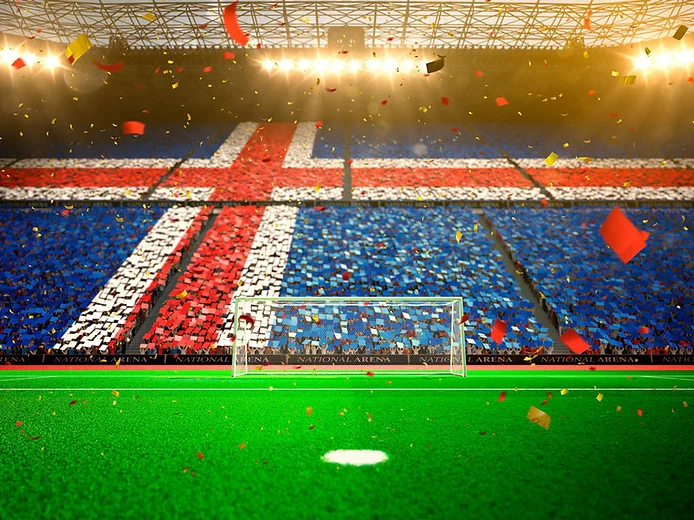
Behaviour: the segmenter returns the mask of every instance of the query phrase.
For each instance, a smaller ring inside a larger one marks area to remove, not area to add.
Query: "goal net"
[[[373,298],[347,297],[236,297],[235,301],[232,340],[233,376],[248,374],[249,356],[286,355],[329,355],[331,360],[354,359],[357,354],[361,364],[368,364],[369,357],[401,355],[397,358],[426,355],[445,360],[452,374],[466,376],[462,298],[449,297]]]

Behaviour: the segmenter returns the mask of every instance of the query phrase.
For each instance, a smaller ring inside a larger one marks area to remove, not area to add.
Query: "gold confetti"
[[[562,396],[568,394],[569,390],[565,388],[566,389],[561,390],[561,392],[560,392]]]
[[[115,398],[119,397],[120,393],[118,391],[114,390],[113,389],[112,394]]]
[[[178,88],[179,84],[177,81],[176,84],[175,82],[172,86],[172,89],[174,89]]]
[[[156,21],[156,17],[153,13],[149,12],[141,16],[142,18],[150,22],[153,22],[155,19]]]
[[[618,407],[617,405],[616,411],[617,413],[621,412],[622,407],[621,406],[620,404]]]
[[[527,415],[527,418],[532,422],[541,426],[547,430],[549,429],[551,418],[549,415],[535,407],[531,406]]]
[[[457,243],[460,243],[460,239],[461,239],[463,235],[462,232],[458,231],[457,233],[456,231],[456,239]]]
[[[550,166],[554,165],[558,158],[558,154],[551,152],[549,156],[545,159],[545,163]]]
[[[597,400],[601,402],[603,398],[603,394],[601,393],[599,393],[596,397]]]
[[[182,299],[186,297],[188,293],[187,294],[187,290],[183,290],[183,291],[176,295],[175,296],[176,299]]]

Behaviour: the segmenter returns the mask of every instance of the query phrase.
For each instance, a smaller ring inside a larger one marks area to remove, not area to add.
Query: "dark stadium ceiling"
[[[694,2],[690,0],[554,3],[534,2],[503,3],[498,1],[437,2],[433,1],[357,1],[341,0],[305,1],[241,0],[236,8],[240,25],[250,36],[250,46],[266,48],[324,48],[328,44],[328,28],[339,26],[362,27],[365,32],[366,48],[399,47],[453,48],[564,48],[569,41],[582,40],[586,47],[613,46],[672,36],[680,25],[694,27]],[[0,33],[32,37],[66,44],[84,32],[95,46],[107,47],[112,37],[128,42],[130,48],[229,48],[237,46],[226,34],[221,14],[230,1],[206,2],[147,2],[81,1],[3,0],[0,4]]]

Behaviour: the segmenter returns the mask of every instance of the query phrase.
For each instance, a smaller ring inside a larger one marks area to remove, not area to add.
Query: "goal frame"
[[[358,297],[354,296],[346,297],[314,297],[303,297],[283,296],[273,297],[261,296],[257,297],[243,296],[234,297],[234,316],[232,352],[232,378],[248,374],[246,362],[246,370],[243,374],[237,373],[237,358],[239,347],[238,343],[239,304],[245,302],[323,302],[327,303],[334,302],[362,302],[377,303],[402,302],[425,303],[430,302],[434,304],[446,302],[459,304],[461,318],[464,310],[462,297],[445,297],[441,296],[425,297]],[[452,323],[451,338],[456,337],[453,333],[453,327],[458,327],[459,348],[461,353],[462,374],[455,372],[453,368],[453,352],[454,345],[452,341],[449,356],[449,370],[452,375],[467,377],[467,365],[465,339],[465,328],[463,322],[455,323],[454,319]],[[247,350],[244,355],[248,356]]]

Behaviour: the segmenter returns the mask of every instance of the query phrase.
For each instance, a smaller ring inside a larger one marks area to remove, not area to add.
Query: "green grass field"
[[[682,371],[471,371],[466,379],[443,374],[377,373],[299,373],[273,374],[261,372],[231,380],[228,371],[10,371],[0,372],[0,519],[81,518],[687,518],[694,509],[693,408],[683,403],[694,400],[694,373]],[[390,459],[376,466],[340,466],[322,461],[323,454],[336,449],[382,449]],[[541,409],[552,418],[548,431],[525,418],[531,405]]]

